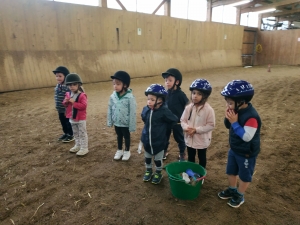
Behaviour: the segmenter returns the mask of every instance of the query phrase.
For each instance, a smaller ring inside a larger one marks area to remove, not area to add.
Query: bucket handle
[[[173,180],[174,181],[182,182],[187,183],[183,180],[173,179],[175,178],[171,175],[168,175],[169,179]],[[206,176],[202,176],[204,177],[201,177],[195,180],[198,181],[196,182],[203,180],[202,183],[204,183],[204,178],[205,180]],[[187,184],[189,184],[188,182]]]

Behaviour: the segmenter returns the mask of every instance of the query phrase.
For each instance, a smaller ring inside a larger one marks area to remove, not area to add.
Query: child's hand
[[[238,114],[233,111],[235,110],[227,110],[225,116],[231,124],[238,121]]]
[[[186,131],[188,135],[192,137],[196,132],[196,129],[191,127],[188,127]]]
[[[70,98],[68,101],[73,104],[75,102],[74,99]]]

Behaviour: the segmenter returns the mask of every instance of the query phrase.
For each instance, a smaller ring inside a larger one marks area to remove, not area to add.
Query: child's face
[[[113,79],[113,86],[115,91],[117,92],[121,92],[123,88],[123,82],[119,80],[115,79]]]
[[[162,99],[160,98],[156,98],[158,97],[157,96],[149,94],[147,96],[147,105],[150,109],[154,109],[155,108],[156,109],[160,107],[162,103]],[[156,101],[156,106],[154,107],[155,103]],[[157,102],[156,100],[157,99]]]
[[[236,109],[235,108],[235,101],[233,101],[233,100],[229,98],[225,98],[227,109],[232,110]]]
[[[192,101],[194,104],[198,104],[202,99],[203,98],[202,93],[198,90],[193,90],[192,93]]]
[[[77,92],[79,88],[79,84],[77,83],[73,83],[66,85],[69,87],[70,91],[75,92]]]
[[[172,88],[174,85],[176,79],[174,78],[176,77],[170,76],[169,76],[165,78],[165,86],[168,90]],[[179,81],[176,81],[176,85],[178,85]],[[177,87],[175,85],[174,89],[176,90]]]
[[[64,82],[65,76],[61,73],[55,73],[56,78],[57,82],[57,83],[62,84]]]

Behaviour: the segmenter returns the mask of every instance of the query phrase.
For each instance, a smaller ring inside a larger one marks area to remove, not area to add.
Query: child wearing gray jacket
[[[128,73],[124,71],[117,71],[111,78],[113,82],[114,91],[110,98],[108,106],[107,121],[107,126],[109,127],[114,126],[117,137],[118,149],[115,154],[114,159],[118,160],[122,158],[123,161],[128,161],[131,155],[130,150],[130,132],[136,131],[136,101],[131,89],[129,88],[130,82],[130,77]],[[123,151],[123,137],[125,141],[125,147]]]

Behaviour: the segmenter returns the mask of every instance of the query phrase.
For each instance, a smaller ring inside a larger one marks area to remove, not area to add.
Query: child
[[[71,92],[67,92],[64,102],[63,102],[66,107],[66,117],[69,118],[73,131],[75,139],[75,146],[69,150],[72,153],[76,153],[76,155],[81,156],[85,155],[89,152],[88,147],[88,137],[86,127],[86,117],[87,101],[87,97],[83,90],[82,85],[82,81],[79,75],[74,73],[70,73],[66,78],[66,84],[69,88]]]
[[[225,98],[227,104],[224,123],[227,129],[229,129],[229,140],[230,148],[228,154],[226,173],[228,176],[229,188],[217,194],[222,199],[229,199],[228,204],[230,206],[236,208],[244,203],[244,194],[252,180],[254,170],[257,156],[260,151],[260,138],[261,120],[257,112],[250,102],[254,94],[253,86],[249,82],[242,80],[233,80],[226,85],[221,93]],[[239,175],[239,186],[237,189],[237,181]]]
[[[71,125],[68,118],[66,118],[64,105],[62,103],[64,99],[65,95],[65,93],[69,91],[68,87],[64,84],[65,80],[65,77],[69,74],[69,70],[65,67],[64,66],[60,66],[53,70],[53,72],[56,77],[57,84],[55,88],[55,99],[56,109],[58,112],[60,123],[61,123],[64,134],[59,137],[58,140],[64,142],[69,142],[74,141],[73,133]]]
[[[163,177],[161,172],[163,167],[163,163],[162,161],[164,153],[164,150],[167,140],[166,132],[168,124],[173,124],[177,122],[178,118],[166,107],[165,103],[165,99],[167,92],[164,87],[158,84],[153,84],[146,89],[145,94],[147,97],[147,106],[144,107],[141,115],[144,122],[144,126],[141,139],[143,143],[145,152],[145,157],[146,171],[143,178],[144,181],[150,181],[152,177],[152,184],[159,184]],[[156,167],[156,171],[153,177],[152,166],[152,157],[154,157],[154,162]]]
[[[180,124],[180,119],[185,108],[185,107],[189,101],[185,93],[181,90],[180,86],[182,82],[182,75],[179,70],[174,68],[169,68],[166,72],[162,73],[162,76],[165,80],[165,85],[168,91],[167,100],[167,104],[168,108],[172,111],[172,113],[178,117],[177,123],[173,127],[169,126],[166,134],[168,140],[164,149],[165,150],[163,159],[164,158],[165,160],[168,154],[167,150],[168,150],[170,136],[173,129],[173,135],[175,140],[178,144],[180,154],[179,158],[181,162],[185,160],[185,149],[186,147],[182,128]]]
[[[122,156],[122,161],[128,161],[131,155],[130,150],[130,132],[136,131],[136,101],[131,89],[129,89],[130,81],[130,77],[128,73],[124,71],[118,71],[110,78],[114,80],[113,81],[114,92],[110,97],[108,108],[107,121],[107,126],[112,127],[114,124],[116,134],[117,134],[118,149],[114,157],[115,160],[119,160]],[[123,136],[125,140],[125,151],[122,150],[123,142]]]
[[[207,102],[208,98],[211,94],[212,88],[210,84],[207,80],[203,79],[197,79],[190,85],[191,97],[192,103],[187,106],[186,107],[181,118],[181,125],[185,133],[185,142],[187,146],[188,156],[188,161],[195,162],[195,156],[197,151],[198,153],[199,164],[204,168],[206,168],[206,155],[207,147],[211,144],[212,132],[215,126],[215,114],[213,108]]]

